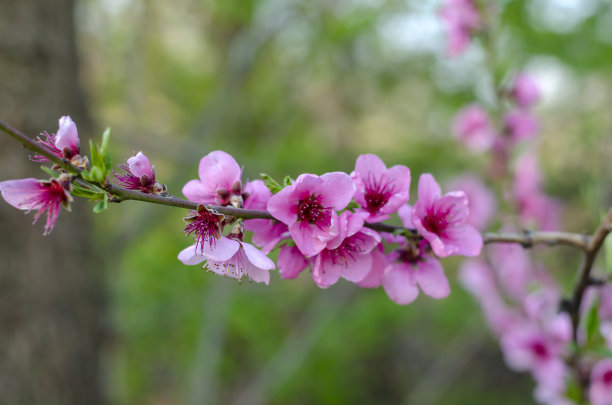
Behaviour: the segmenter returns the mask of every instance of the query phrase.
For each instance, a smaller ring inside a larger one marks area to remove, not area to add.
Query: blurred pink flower
[[[479,230],[485,230],[487,226],[493,217],[497,210],[497,202],[494,193],[476,176],[471,174],[467,174],[455,178],[449,183],[447,188],[453,190],[462,190],[468,197],[469,215],[466,222],[472,225]]]
[[[244,276],[256,282],[269,283],[270,277],[269,271],[275,268],[274,262],[252,245],[247,243],[223,236],[214,245],[202,244],[200,250],[194,245],[189,246],[179,253],[178,259],[187,265],[195,265],[200,263],[206,261],[204,268],[218,274],[241,280]]]
[[[445,257],[453,255],[475,256],[479,255],[483,245],[483,241],[479,232],[471,225],[467,223],[469,212],[467,196],[463,191],[455,191],[442,195],[440,187],[431,174],[422,174],[419,180],[418,191],[418,199],[415,204],[410,218],[400,215],[405,227],[411,221],[420,234],[427,240],[438,257]]]
[[[76,125],[72,120],[70,116],[62,116],[59,120],[59,128],[56,134],[50,135],[44,131],[38,139],[38,142],[42,144],[54,154],[59,157],[69,159],[80,153],[80,144]],[[40,162],[48,162],[49,160],[45,157],[41,155],[35,155],[30,159]]]
[[[325,247],[314,259],[312,271],[313,280],[320,288],[326,288],[336,283],[340,277],[352,282],[358,282],[364,279],[371,271],[373,262],[371,252],[381,241],[380,235],[374,231],[363,226],[367,213],[355,214],[345,210],[338,218],[338,235],[328,241]]]
[[[70,204],[73,199],[69,191],[71,187],[69,178],[62,175],[57,180],[53,179],[49,181],[41,181],[33,178],[29,178],[16,180],[9,180],[0,182],[0,192],[5,201],[16,208],[27,211],[37,210],[33,223],[36,223],[40,216],[46,213],[47,217],[44,233],[45,235],[50,234],[54,227],[58,217],[61,204],[70,212]]]
[[[514,142],[519,142],[531,139],[535,137],[539,130],[539,121],[534,115],[527,111],[523,110],[514,110],[507,112],[504,116],[504,126],[506,132]]]
[[[233,157],[225,152],[221,151],[213,151],[200,160],[198,172],[200,180],[191,180],[183,187],[182,191],[188,200],[205,204],[229,205],[232,195],[241,195],[241,169]]]
[[[591,373],[589,393],[589,398],[592,404],[593,405],[612,405],[612,359],[606,358],[595,364]]]
[[[420,287],[425,294],[433,298],[439,299],[447,297],[450,293],[450,289],[448,281],[441,265],[437,259],[423,252],[423,248],[413,249],[410,247],[404,247],[390,253],[387,258],[389,264],[385,269],[382,285],[385,291],[391,300],[401,305],[406,305],[414,301],[418,297]]]
[[[496,132],[492,125],[488,113],[480,106],[475,104],[463,108],[458,112],[453,121],[452,126],[452,132],[471,152],[482,152],[488,150],[493,144],[496,137]]]
[[[379,222],[390,218],[390,214],[396,212],[398,208],[409,200],[410,180],[410,169],[405,166],[397,165],[388,169],[378,156],[371,154],[367,154],[358,156],[354,170],[350,176],[356,186],[356,191],[354,197],[355,201],[362,207],[359,211],[367,212],[369,216],[365,220],[369,222]]]
[[[538,101],[540,97],[540,91],[538,86],[534,79],[529,75],[525,73],[519,73],[515,78],[510,89],[510,94],[517,105],[522,108],[526,108],[530,107]]]
[[[338,235],[338,228],[336,211],[345,208],[352,198],[355,191],[355,185],[346,173],[334,172],[318,176],[311,174],[301,174],[292,185],[286,187],[270,198],[267,207],[268,212],[277,219],[288,226],[291,236],[302,253],[308,257],[316,255],[326,247],[326,243]]]
[[[447,53],[450,57],[456,56],[465,50],[470,42],[472,33],[481,27],[481,19],[475,4],[472,0],[446,0],[440,10],[440,16],[445,24],[448,36]]]

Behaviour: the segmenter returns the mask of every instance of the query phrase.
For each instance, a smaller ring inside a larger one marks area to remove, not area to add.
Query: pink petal
[[[271,197],[267,204],[267,209],[270,214],[280,221],[290,226],[294,225],[297,220],[297,210],[298,200],[294,198],[295,186],[287,186]]]
[[[359,287],[366,288],[377,288],[382,284],[384,275],[384,270],[386,263],[385,256],[383,252],[378,249],[374,249],[370,254],[372,258],[372,265],[370,270],[368,274],[360,281],[356,283]]]
[[[372,264],[373,262],[371,254],[354,254],[354,260],[348,259],[346,265],[342,264],[332,265],[339,268],[341,276],[347,280],[353,282],[358,282],[364,279],[369,273],[372,268]]]
[[[247,183],[245,186],[243,191],[249,194],[247,198],[244,202],[244,208],[248,209],[259,210],[266,210],[267,204],[270,199],[273,195],[265,184],[262,180],[255,180]]]
[[[439,299],[447,297],[449,295],[450,291],[448,280],[439,261],[431,257],[427,257],[421,262],[417,263],[417,269],[415,273],[415,279],[425,294],[429,295],[430,297]]]
[[[258,268],[250,264],[245,264],[245,272],[249,278],[256,282],[262,282],[269,286],[270,276],[270,272],[266,270]]]
[[[288,246],[284,245],[280,250],[277,261],[281,278],[286,279],[294,279],[307,267],[309,263],[297,247],[293,246]]]
[[[437,200],[435,204],[435,211],[437,215],[443,215],[447,223],[451,223],[465,222],[469,215],[468,200],[466,194],[462,191],[454,191],[446,194]]]
[[[446,247],[443,251],[446,255],[446,256],[440,255],[434,250],[435,253],[440,257],[445,257],[452,254],[454,255],[473,256],[478,256],[482,250],[483,242],[481,234],[472,226],[467,224],[459,225],[458,226],[450,227],[445,230],[443,240]]]
[[[274,270],[275,266],[274,262],[263,253],[251,244],[243,242],[239,242],[242,246],[247,257],[251,264],[256,267],[263,270]]]
[[[76,151],[79,147],[79,141],[77,129],[76,125],[69,116],[62,116],[59,120],[59,128],[57,133],[55,137],[55,146],[62,152],[65,148],[69,148]]]
[[[203,249],[203,254],[207,259],[219,262],[223,262],[227,261],[235,255],[238,251],[241,245],[238,241],[230,239],[224,236],[219,239],[215,241],[217,242],[211,247],[207,242],[202,245]]]
[[[41,196],[44,191],[39,180],[32,178],[25,178],[27,179],[11,180],[0,182],[0,192],[5,201],[16,208],[23,210],[30,210],[39,208],[41,201]]]
[[[216,192],[217,188],[224,188],[231,191],[233,184],[241,180],[241,169],[233,157],[225,152],[221,151],[213,151],[201,159],[198,172],[200,178],[207,188]]]
[[[319,238],[312,235],[313,230],[311,228],[316,226],[301,222],[299,223],[295,223],[289,227],[290,234],[299,249],[304,255],[308,257],[316,255],[325,248],[327,241]]]
[[[200,180],[191,180],[183,187],[182,191],[186,198],[191,201],[206,204],[216,204],[216,194],[211,194],[209,190],[204,186]]]
[[[441,190],[438,184],[434,178],[431,174],[425,173],[420,176],[418,187],[418,203],[425,209],[432,206],[437,199],[441,197]]]
[[[326,249],[333,250],[340,246],[345,239],[348,235],[348,230],[349,216],[354,215],[349,211],[345,211],[338,217],[337,222],[337,226],[338,232],[336,236],[329,240],[326,244]],[[360,217],[356,217],[357,221],[358,221]],[[361,222],[363,223],[363,219]]]
[[[408,229],[415,229],[412,219],[412,214],[413,210],[412,206],[411,206],[407,204],[402,206],[398,209],[398,214],[401,220],[404,227]]]
[[[140,151],[134,156],[130,157],[127,161],[130,171],[133,175],[139,178],[144,175],[146,175],[153,178],[151,170],[151,165],[149,159]]]
[[[196,245],[194,244],[182,250],[178,255],[178,259],[186,265],[195,265],[200,263],[206,260],[206,257],[200,254],[196,249]]]
[[[333,265],[327,251],[323,251],[322,253],[316,256],[313,264],[312,273],[313,279],[318,286],[322,288],[327,288],[337,282],[340,278],[341,270],[339,267]]]
[[[383,287],[389,298],[398,304],[403,305],[407,305],[416,299],[419,293],[414,276],[414,272],[407,264],[393,264],[386,268],[383,280]]]
[[[352,199],[356,189],[355,185],[348,175],[346,173],[338,172],[330,172],[321,176],[324,182],[320,189],[322,196],[322,202],[324,206],[328,207],[330,206],[337,211],[344,209]]]
[[[355,166],[355,170],[362,179],[366,179],[370,176],[374,176],[377,180],[378,179],[387,172],[386,166],[378,156],[373,154],[363,154],[357,158]]]

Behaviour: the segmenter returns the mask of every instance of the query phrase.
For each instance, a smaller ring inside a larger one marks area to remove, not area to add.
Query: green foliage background
[[[255,179],[261,171],[279,178],[304,172],[351,171],[359,153],[378,153],[388,165],[401,164],[411,167],[414,186],[420,173],[430,172],[443,181],[465,171],[482,171],[484,159],[467,153],[451,137],[448,124],[457,109],[476,98],[486,104],[490,97],[490,81],[480,43],[454,62],[444,56],[444,36],[436,17],[437,1],[395,0],[176,0],[170,3],[141,0],[81,0],[77,9],[83,77],[99,127],[113,126],[112,148],[116,162],[141,149],[155,163],[158,177],[177,196],[185,182],[197,176],[198,159],[214,149],[224,149],[244,167],[244,179]],[[99,245],[108,255],[112,339],[105,353],[108,395],[114,404],[417,404],[531,403],[531,378],[507,370],[495,341],[489,335],[473,300],[454,282],[458,260],[444,260],[444,266],[453,282],[451,297],[439,302],[423,296],[410,306],[398,307],[380,290],[358,290],[343,282],[324,291],[316,287],[305,272],[296,280],[282,280],[274,273],[269,287],[220,278],[180,263],[175,257],[190,241],[183,236],[182,210],[130,202],[115,206],[98,218]],[[549,192],[566,202],[565,229],[576,231],[593,229],[600,211],[611,204],[611,139],[612,11],[605,0],[571,1],[496,1],[502,27],[496,34],[497,75],[503,78],[527,65],[543,74],[552,90],[537,111],[542,120],[540,150]],[[569,284],[579,259],[575,253],[562,247],[537,251],[556,275]]]

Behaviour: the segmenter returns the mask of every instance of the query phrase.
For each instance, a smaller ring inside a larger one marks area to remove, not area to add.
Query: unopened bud
[[[241,191],[242,188],[240,180],[237,180],[232,186],[232,193],[238,195],[242,192]]]

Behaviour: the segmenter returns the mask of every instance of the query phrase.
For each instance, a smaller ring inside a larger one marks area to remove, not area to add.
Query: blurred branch
[[[590,270],[596,255],[605,237],[610,231],[612,219],[606,219],[600,226],[592,237],[576,233],[543,231],[539,232],[509,233],[483,233],[483,240],[485,244],[496,243],[508,243],[519,244],[528,249],[537,244],[572,246],[585,251],[585,258],[581,277],[574,294],[574,303],[579,303],[588,282]],[[119,202],[132,200],[195,210],[199,204],[170,195],[161,195],[149,194],[126,189],[106,181],[102,184],[98,184],[112,196],[111,202]],[[64,169],[78,175],[82,170],[74,166],[68,161],[58,157],[32,139],[0,120],[0,129],[7,133],[28,148],[46,157]],[[266,211],[244,209],[222,206],[207,205],[207,209],[212,209],[222,214],[244,219],[276,219]],[[382,223],[366,223],[365,226],[378,232],[407,232],[413,235],[417,235],[415,230]],[[612,216],[611,210],[606,218]]]

